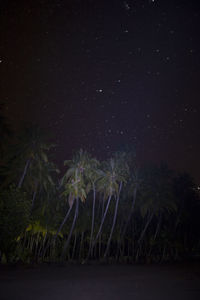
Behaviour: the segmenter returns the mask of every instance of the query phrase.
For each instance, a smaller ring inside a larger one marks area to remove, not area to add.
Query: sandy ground
[[[82,300],[111,299],[116,300],[120,299],[145,300],[143,299],[163,300],[167,299],[172,300],[176,299],[185,300],[200,300],[200,264],[194,263],[167,265],[68,265],[64,266],[52,265],[43,265],[32,267],[12,267],[0,266],[0,300],[11,300],[9,299],[18,300],[46,299],[51,300],[56,299],[63,300],[76,300],[74,299]]]

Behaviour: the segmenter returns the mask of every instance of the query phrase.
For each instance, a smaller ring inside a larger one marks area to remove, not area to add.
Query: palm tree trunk
[[[153,213],[149,214],[149,218],[148,218],[145,226],[142,232],[138,241],[138,244],[140,244],[143,238],[150,223],[153,217],[154,213],[152,212]]]
[[[106,249],[104,255],[104,259],[107,255],[109,250],[112,237],[116,221],[118,208],[120,195],[121,190],[122,186],[122,182],[120,182],[119,192],[118,193],[116,201],[115,210],[114,215],[113,222],[109,238],[108,240]]]
[[[73,247],[71,259],[73,260],[75,255],[76,246],[77,238],[77,232],[75,232],[74,238],[74,242]]]
[[[39,242],[39,239],[40,233],[39,231],[36,235],[35,239],[35,243],[34,256],[33,254],[34,258],[35,259],[36,259],[38,246]]]
[[[61,257],[63,261],[65,254],[70,242],[73,231],[75,226],[76,220],[78,216],[78,212],[79,202],[78,198],[76,198],[76,207],[73,220],[69,235],[68,236],[68,237],[63,249],[62,255]]]
[[[92,222],[91,229],[90,242],[88,254],[91,252],[92,243],[93,239],[94,225],[95,208],[96,193],[94,183],[93,185],[93,200],[92,215]]]
[[[92,252],[95,245],[101,233],[103,224],[104,224],[105,218],[107,214],[110,203],[112,196],[111,194],[108,199],[107,205],[101,221],[101,222],[98,233],[97,234],[94,241],[93,240],[91,247],[89,252],[88,250],[88,254],[86,260],[82,263],[85,263],[88,259],[90,256],[91,252]]]
[[[84,237],[84,231],[82,231],[81,236],[80,246],[79,253],[79,260],[81,260],[81,256],[83,243]]]
[[[133,199],[130,211],[124,227],[122,233],[120,237],[119,245],[119,247],[124,238],[126,233],[126,231],[130,221],[133,214],[136,200],[137,192],[137,185],[136,187],[133,194]]]
[[[101,235],[99,235],[99,245],[98,249],[99,255],[98,253],[99,256],[99,260],[101,256]]]
[[[162,216],[160,212],[158,222],[156,228],[156,229],[153,240],[155,241],[159,232],[161,224],[162,218]]]
[[[97,234],[95,240],[93,244],[95,244],[102,230],[102,227],[104,223],[106,215],[107,215],[108,210],[112,196],[111,194],[108,199],[107,205],[102,219],[101,222],[98,233]]]
[[[111,194],[108,199],[107,205],[102,219],[101,222],[99,229],[99,230],[93,243],[92,244],[92,248],[93,250],[94,246],[96,243],[100,234],[101,234],[102,229],[105,219],[105,218],[107,214],[110,203],[112,196]]]
[[[127,228],[130,221],[131,217],[133,214],[134,209],[136,200],[137,190],[137,186],[134,191],[132,204],[131,207],[130,212],[126,221],[126,223],[124,227],[122,235],[122,240],[123,238],[126,233]]]
[[[33,194],[31,208],[31,214],[35,203],[35,200],[37,192],[38,183],[36,183],[36,186]]]
[[[63,220],[63,221],[58,229],[54,238],[54,240],[55,242],[57,238],[62,229],[68,218],[72,209],[73,205],[71,205],[68,210],[66,214],[64,219]]]
[[[25,165],[23,173],[20,179],[18,184],[18,188],[21,188],[22,185],[27,172],[28,168],[30,164],[30,161],[32,160],[28,159]]]
[[[40,249],[38,254],[38,258],[41,256],[42,252],[42,247],[43,249],[46,241],[47,235],[47,231],[46,229],[45,235],[43,239],[43,241],[41,241],[41,244]]]

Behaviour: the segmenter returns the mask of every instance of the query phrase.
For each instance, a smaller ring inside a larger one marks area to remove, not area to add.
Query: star
[[[126,10],[130,10],[130,6],[125,0],[124,2],[124,6]]]

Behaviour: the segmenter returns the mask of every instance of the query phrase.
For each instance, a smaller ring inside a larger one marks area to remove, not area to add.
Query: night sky
[[[129,0],[125,1],[109,0],[72,0],[26,0],[0,1],[0,70],[1,74],[0,101],[5,103],[6,114],[12,126],[16,127],[23,121],[37,122],[55,135],[55,142],[59,145],[55,154],[60,167],[64,159],[69,159],[74,152],[82,147],[98,158],[108,158],[115,150],[122,150],[128,147],[135,147],[139,161],[159,163],[163,161],[173,168],[190,172],[199,184],[200,180],[199,170],[200,166],[200,98],[200,1]]]

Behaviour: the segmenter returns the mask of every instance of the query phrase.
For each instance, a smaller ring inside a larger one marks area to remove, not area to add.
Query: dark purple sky
[[[173,168],[190,172],[200,182],[199,168],[200,146],[200,35],[200,1],[129,0],[125,1],[63,0],[38,0],[14,1],[1,1],[0,16],[0,66],[1,78],[0,101],[6,103],[6,111],[11,124],[15,126],[24,120],[38,122],[55,134],[55,140],[59,145],[56,154],[59,162],[70,157],[73,152],[81,147],[85,148],[99,158],[104,158],[116,150],[121,149],[126,145],[136,147],[138,156],[141,161],[166,162]]]

